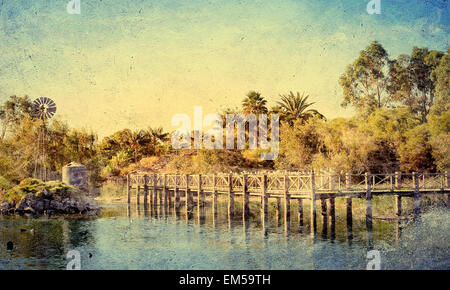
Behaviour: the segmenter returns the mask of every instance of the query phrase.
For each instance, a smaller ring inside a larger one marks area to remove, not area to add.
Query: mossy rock
[[[76,188],[72,186],[68,185],[61,181],[55,181],[43,182],[42,180],[31,178],[27,178],[22,180],[19,184],[8,191],[3,197],[4,201],[10,202],[14,204],[18,204],[22,199],[28,195],[32,195],[33,196],[41,199],[45,198],[50,199],[56,199],[76,197],[80,196],[81,192]]]

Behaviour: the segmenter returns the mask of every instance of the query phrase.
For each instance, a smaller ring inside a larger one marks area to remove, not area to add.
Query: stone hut
[[[80,189],[81,190],[88,192],[87,172],[85,166],[79,163],[73,162],[71,162],[63,167],[62,170],[62,181],[67,184],[70,185],[74,186]]]

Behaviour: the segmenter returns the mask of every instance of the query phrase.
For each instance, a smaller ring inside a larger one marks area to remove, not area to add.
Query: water
[[[199,218],[197,210],[189,220],[183,208],[178,216],[174,210],[158,208],[158,212],[144,211],[142,204],[138,209],[134,203],[128,210],[127,205],[105,205],[100,217],[87,219],[65,218],[48,219],[0,218],[0,269],[65,269],[67,264],[66,253],[71,250],[77,250],[81,253],[81,269],[367,269],[367,253],[370,248],[364,220],[358,217],[358,208],[354,209],[353,239],[348,241],[344,210],[339,207],[341,201],[337,200],[335,233],[330,231],[330,226],[322,227],[319,211],[318,218],[319,225],[316,238],[310,235],[307,206],[305,212],[305,226],[301,231],[293,209],[289,231],[285,231],[283,222],[277,220],[276,214],[271,213],[268,228],[264,230],[259,215],[259,202],[251,203],[251,217],[245,223],[240,214],[241,204],[237,201],[234,219],[228,220],[226,202],[220,202],[217,218],[214,222],[210,206],[206,207],[204,215]],[[421,221],[404,225],[400,238],[397,238],[397,222],[374,220],[373,231],[373,248],[381,253],[381,269],[450,269],[449,243],[450,239],[450,211],[444,207],[432,209],[422,215]],[[7,241],[14,241],[14,250],[6,250]]]

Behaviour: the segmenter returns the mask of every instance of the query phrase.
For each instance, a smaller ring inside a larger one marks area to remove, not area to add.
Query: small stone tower
[[[62,181],[67,184],[70,185],[74,186],[80,189],[81,190],[88,192],[87,174],[86,167],[80,163],[72,162],[63,167],[62,170]]]

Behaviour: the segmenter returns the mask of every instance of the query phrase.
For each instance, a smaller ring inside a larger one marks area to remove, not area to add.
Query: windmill
[[[38,178],[46,182],[47,176],[47,172],[45,164],[47,156],[46,149],[47,132],[46,127],[46,120],[52,118],[56,112],[56,105],[52,99],[45,97],[41,97],[33,100],[32,111],[34,117],[41,120],[41,122],[38,134],[37,151],[35,162],[34,173],[33,172],[34,178]]]

